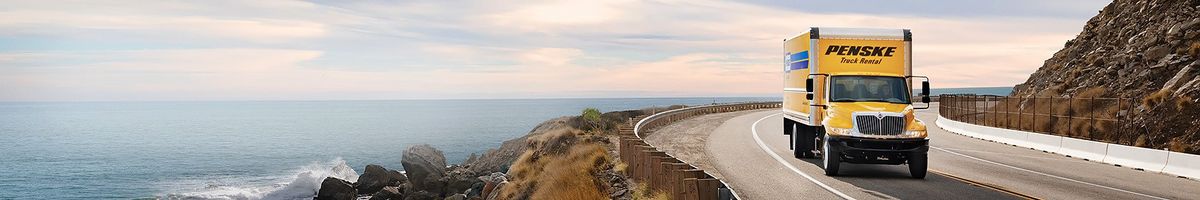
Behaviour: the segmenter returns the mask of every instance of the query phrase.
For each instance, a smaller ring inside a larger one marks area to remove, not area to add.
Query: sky
[[[194,101],[217,100],[319,100],[674,97],[727,96],[779,96],[782,89],[783,41],[814,27],[911,28],[914,36],[914,74],[930,76],[934,88],[1011,86],[1022,82],[1067,41],[1079,33],[1084,23],[1110,2],[1094,0],[934,1],[778,1],[668,0],[646,1],[616,0],[547,1],[535,0],[489,1],[295,1],[273,0],[237,1],[107,0],[0,1],[0,70],[0,101]]]

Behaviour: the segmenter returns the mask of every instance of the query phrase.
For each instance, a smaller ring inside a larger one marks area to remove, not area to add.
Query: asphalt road
[[[1184,179],[1165,174],[1146,172],[986,141],[955,134],[937,128],[935,124],[937,108],[936,104],[931,109],[918,111],[918,118],[930,126],[931,149],[929,153],[929,175],[923,180],[910,178],[906,165],[871,165],[843,164],[840,177],[828,177],[823,174],[819,159],[794,159],[788,147],[789,137],[782,134],[782,113],[776,109],[752,112],[722,121],[704,122],[721,124],[709,133],[705,149],[711,166],[721,174],[724,180],[744,199],[1020,199],[1026,197],[1045,199],[1200,199],[1200,181]],[[654,134],[672,134],[667,131]]]

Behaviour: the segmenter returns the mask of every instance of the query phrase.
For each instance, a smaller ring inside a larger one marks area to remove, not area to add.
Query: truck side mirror
[[[814,79],[810,78],[809,78],[807,79],[806,80],[806,89],[805,87],[806,95],[806,99],[809,100],[813,100],[814,83]]]
[[[928,81],[929,80],[926,80],[922,82],[922,102],[927,104],[930,103],[930,85]]]

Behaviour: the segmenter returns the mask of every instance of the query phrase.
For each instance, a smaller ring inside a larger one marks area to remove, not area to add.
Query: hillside
[[[1073,108],[1056,110],[1058,114],[1092,112],[1113,115],[1119,114],[1129,117],[1118,122],[1087,125],[1080,127],[1055,127],[1055,129],[1071,129],[1062,134],[1069,136],[1146,147],[1194,153],[1200,153],[1200,108],[1196,105],[1200,96],[1200,62],[1196,61],[1200,53],[1200,0],[1158,0],[1154,1],[1116,0],[1090,19],[1075,39],[1070,40],[1023,83],[1016,86],[1011,96],[1020,97],[1034,97],[1127,98],[1122,103],[1125,111],[1117,111],[1115,102],[1101,102],[1077,105]]]

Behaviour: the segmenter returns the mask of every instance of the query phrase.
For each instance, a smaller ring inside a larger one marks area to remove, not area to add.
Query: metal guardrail
[[[708,114],[768,108],[781,108],[781,102],[751,102],[749,103],[723,104],[688,107],[660,112],[648,116],[636,118],[630,121],[630,125],[619,128],[620,140],[618,148],[620,159],[626,162],[627,166],[626,175],[639,182],[645,183],[650,190],[665,193],[673,199],[727,200],[732,199],[739,199],[736,193],[721,180],[715,178],[708,173],[692,165],[677,159],[669,153],[660,150],[656,147],[645,142],[642,138],[648,131],[691,117]]]
[[[1109,130],[1116,130],[1125,128],[1129,124],[1121,123],[1129,120],[1129,110],[1136,105],[1127,98],[1081,98],[1059,97],[1013,97],[986,95],[940,95],[939,114],[946,118],[961,122],[977,125],[1055,135],[1074,135],[1079,136],[1083,132],[1097,132],[1092,130],[1101,128]]]

